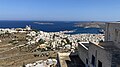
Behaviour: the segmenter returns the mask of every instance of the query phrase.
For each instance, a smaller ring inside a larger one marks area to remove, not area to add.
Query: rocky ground
[[[26,33],[17,33],[15,34],[8,34],[0,35],[0,41],[1,39],[0,46],[0,67],[20,67],[22,65],[34,62],[43,59],[41,60],[46,60],[47,58],[56,57],[57,54],[53,51],[49,52],[49,55],[46,55],[43,53],[44,54],[40,53],[42,54],[31,52],[33,50],[30,50],[30,45],[29,48],[24,45],[27,41],[26,42],[25,36],[26,38]],[[33,49],[36,47],[35,45]],[[34,46],[32,45],[31,45],[32,47]]]

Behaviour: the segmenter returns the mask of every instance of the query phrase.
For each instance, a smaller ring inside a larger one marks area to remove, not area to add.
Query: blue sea
[[[89,28],[77,27],[76,28],[74,24],[78,22],[79,21],[0,21],[0,28],[25,28],[26,25],[30,25],[32,28],[33,29],[39,30],[47,32],[56,32],[68,30],[75,30],[75,32],[71,33],[68,34],[76,34],[85,33],[98,34],[100,29],[101,28]],[[39,23],[44,23],[42,24],[37,24]],[[48,23],[52,23],[53,24],[48,24]],[[47,24],[44,24],[45,23]]]

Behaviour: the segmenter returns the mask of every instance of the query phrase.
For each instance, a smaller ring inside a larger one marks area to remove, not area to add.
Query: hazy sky
[[[80,21],[78,20],[84,21],[88,20],[87,21],[91,20],[91,21],[95,20],[100,21],[116,21],[120,20],[120,0],[0,0],[0,20],[60,20],[64,21],[69,20],[73,20]]]

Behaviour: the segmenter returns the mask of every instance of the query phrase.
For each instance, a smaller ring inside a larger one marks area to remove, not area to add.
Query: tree
[[[41,44],[44,44],[45,41],[42,39],[41,38],[38,42]]]

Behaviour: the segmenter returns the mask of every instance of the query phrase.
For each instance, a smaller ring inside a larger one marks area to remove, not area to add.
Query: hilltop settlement
[[[7,28],[5,29],[1,28],[0,31],[0,67],[48,67],[52,66],[53,67],[60,66],[58,59],[59,56],[58,53],[76,53],[77,51],[78,46],[78,42],[88,42],[90,41],[95,43],[99,43],[99,41],[104,41],[104,34],[76,34],[72,35],[68,34],[65,34],[65,32],[69,32],[69,31],[51,32],[37,31],[30,28],[32,27],[29,26],[24,27],[26,28]]]
[[[70,31],[51,32],[47,32],[34,30],[29,26],[24,27],[26,28],[4,28],[6,29],[1,28],[0,31],[0,67],[119,67],[120,65],[120,45],[119,47],[120,41],[119,43],[120,35],[120,23],[118,22],[109,22],[111,23],[106,23],[105,32],[105,34],[65,34],[68,32],[72,32]]]

